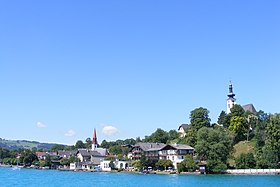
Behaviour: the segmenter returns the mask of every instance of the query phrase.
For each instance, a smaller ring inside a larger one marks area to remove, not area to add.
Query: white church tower
[[[232,84],[230,80],[229,88],[229,92],[227,96],[228,96],[227,103],[227,113],[228,115],[231,111],[229,110],[234,106],[236,99],[234,98],[235,94],[233,92]]]

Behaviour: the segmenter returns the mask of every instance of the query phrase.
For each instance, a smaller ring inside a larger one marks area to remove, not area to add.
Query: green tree
[[[82,140],[78,140],[75,145],[75,147],[76,149],[85,148],[85,145]]]
[[[253,153],[241,153],[236,159],[236,167],[239,169],[250,169],[248,168],[252,169],[256,167],[256,161],[254,157]]]
[[[38,160],[37,156],[35,155],[37,154],[35,154],[28,149],[26,149],[21,155],[19,159],[21,163],[22,162],[25,166],[29,166],[31,165],[33,161]]]
[[[163,169],[167,170],[169,166],[170,167],[173,167],[173,164],[171,160],[165,159],[161,159],[159,160],[155,163],[155,167],[156,167],[160,170],[165,170]]]
[[[258,159],[258,167],[262,167],[266,166],[269,168],[279,168],[280,166],[280,114],[273,114],[275,115],[270,115],[268,121],[267,126],[266,124],[265,135],[266,139],[265,140],[265,144],[262,149],[260,155]]]
[[[159,128],[156,131],[149,136],[145,137],[144,142],[160,143],[167,143],[169,136],[167,132]]]
[[[188,172],[192,172],[195,171],[197,167],[192,155],[187,155],[181,163],[182,164],[184,169],[183,170]]]
[[[246,136],[248,132],[249,126],[248,128],[248,124],[245,118],[246,117],[236,116],[232,116],[230,122],[230,126],[227,128],[235,134],[235,143],[237,143],[238,142],[246,139]]]
[[[262,111],[258,111],[260,112],[257,112],[257,115],[258,119],[256,123],[255,131],[254,134],[255,132],[256,144],[256,148],[260,149],[261,148],[265,145],[265,133],[266,125],[268,122],[268,115]]]
[[[236,104],[230,109],[231,113],[228,115],[233,116],[237,116],[242,117],[243,116],[244,118],[245,112],[245,111],[241,105]]]
[[[141,138],[140,137],[136,137],[135,141],[137,142],[135,143],[142,142]]]
[[[169,141],[172,140],[179,138],[179,133],[175,130],[170,130],[168,133],[168,139]]]
[[[64,150],[65,148],[65,146],[60,144],[57,144],[51,147],[51,151],[56,152],[59,150]]]
[[[141,161],[139,160],[135,160],[137,161],[133,161],[132,164],[133,167],[139,170],[141,170],[143,166],[141,165]]]
[[[197,108],[192,111],[191,110],[190,117],[191,126],[195,127],[197,130],[203,127],[210,127],[211,118],[210,120],[209,116],[209,112],[206,108],[200,107],[201,108]]]
[[[220,161],[225,164],[233,148],[232,139],[232,137],[229,132],[225,129],[221,127],[219,127],[215,129],[203,127],[198,132],[197,139],[197,143],[195,147],[197,154],[198,159],[203,160],[209,160]]]
[[[186,171],[185,165],[181,162],[182,163],[177,163],[177,169],[178,173],[180,173]]]
[[[185,143],[189,145],[194,147],[196,145],[197,139],[197,129],[192,126],[191,126],[187,129],[185,138],[183,138],[185,141],[186,142],[182,141],[179,143]]]
[[[15,158],[7,158],[9,157],[5,158],[4,157],[3,162],[4,164],[15,165],[17,164],[17,159]]]
[[[45,166],[51,167],[51,156],[50,155],[46,155],[45,160]]]
[[[225,111],[222,111],[219,116],[217,123],[220,125],[223,125],[223,127],[228,127],[230,123],[230,115],[227,115]]]
[[[113,155],[115,155],[122,154],[123,150],[122,152],[122,147],[118,145],[113,145],[115,146],[111,146],[109,149],[109,153]]]
[[[222,173],[227,169],[227,165],[223,162],[219,160],[208,160],[207,163],[206,169],[207,173],[217,174],[218,173]]]
[[[60,164],[64,166],[69,166],[70,164],[70,162],[68,158],[63,158],[60,160]]]
[[[85,141],[85,148],[90,149],[92,146],[92,142],[91,138],[87,138]]]
[[[123,142],[123,144],[128,145],[132,145],[136,144],[136,140],[135,140],[132,138],[128,139],[125,139]]]
[[[103,148],[107,148],[107,150],[110,146],[109,142],[108,142],[105,140],[103,140],[100,146]]]
[[[10,150],[4,148],[0,148],[0,159],[8,158],[12,156],[11,155]]]
[[[80,161],[79,158],[78,158],[74,156],[70,156],[69,159],[70,164],[71,163],[78,162]]]
[[[142,153],[140,160],[141,165],[142,169],[144,168],[153,167],[154,168],[155,167],[155,163],[158,161],[155,159],[149,159],[143,154]]]

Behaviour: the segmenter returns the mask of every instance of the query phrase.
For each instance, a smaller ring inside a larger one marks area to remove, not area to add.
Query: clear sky
[[[201,106],[208,109],[213,123],[216,122],[221,111],[226,109],[226,103],[229,81],[232,80],[237,102],[242,105],[253,103],[256,109],[271,113],[279,113],[280,74],[280,1],[276,0],[265,1],[253,0],[216,0],[210,1],[192,0],[94,0],[72,1],[68,0],[18,1],[2,0],[0,7],[0,138],[74,144],[78,140],[84,140],[88,137],[92,137],[93,128],[97,128],[98,141],[143,137],[152,133],[158,128],[166,130],[177,129],[180,124],[189,122],[190,111]]]

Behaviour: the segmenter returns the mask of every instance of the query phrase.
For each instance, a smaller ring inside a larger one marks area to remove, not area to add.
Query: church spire
[[[227,113],[228,115],[231,111],[229,110],[234,106],[236,99],[234,98],[235,94],[233,92],[233,87],[231,82],[230,80],[229,88],[229,92],[227,96],[228,96],[227,103]]]
[[[229,87],[229,91],[228,96],[229,98],[233,98],[234,99],[235,94],[233,93],[233,89],[231,81],[230,82]]]
[[[97,148],[97,141],[96,130],[94,127],[94,130],[92,142],[92,150],[96,150],[94,149]]]

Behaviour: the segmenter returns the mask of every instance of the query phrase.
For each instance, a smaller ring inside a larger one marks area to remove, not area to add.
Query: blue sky
[[[34,1],[0,1],[0,84],[1,88],[0,97],[0,137],[7,139],[22,139],[69,144],[73,144],[79,139],[84,140],[88,137],[92,137],[93,128],[97,128],[98,141],[143,137],[152,133],[158,128],[166,130],[177,129],[181,123],[188,123],[190,111],[201,106],[208,109],[213,123],[216,122],[221,111],[226,109],[226,103],[229,81],[232,80],[238,104],[253,103],[257,110],[262,110],[268,113],[279,113],[280,51],[280,2],[275,0],[267,1],[250,0],[246,1],[239,0],[231,1],[216,0],[212,1],[150,0],[132,1],[128,0],[80,1]]]

